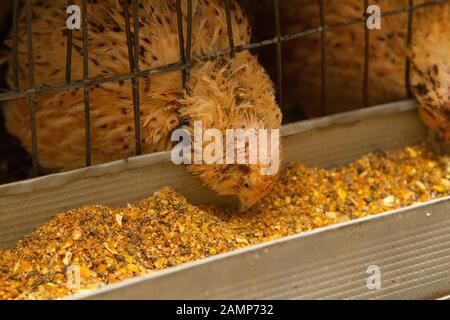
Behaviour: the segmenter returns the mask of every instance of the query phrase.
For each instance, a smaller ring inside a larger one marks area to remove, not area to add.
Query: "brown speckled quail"
[[[195,120],[203,120],[203,128],[218,128],[223,132],[228,128],[279,128],[281,124],[281,112],[275,101],[273,84],[255,56],[248,52],[238,52],[233,59],[226,55],[220,59],[197,63],[191,70],[187,91],[183,89],[180,71],[154,74],[139,81],[142,142],[143,153],[166,150],[172,146],[170,139],[173,130],[183,125],[190,128]],[[38,155],[40,165],[46,168],[71,169],[84,166],[85,136],[83,88],[39,96],[36,100],[36,112]],[[131,81],[119,81],[90,87],[91,142],[93,165],[134,155],[134,119]],[[90,1],[87,8],[89,28],[89,78],[128,73],[130,69],[128,55],[123,1],[115,0]],[[65,82],[66,54],[66,1],[42,0],[32,2],[33,18],[33,34],[36,86]],[[157,0],[153,1],[140,1],[139,64],[141,70],[152,69],[180,61],[180,54],[175,0]],[[238,195],[247,208],[269,191],[275,176],[260,176],[260,165],[192,165],[189,169],[207,185],[221,194]],[[193,0],[192,57],[208,53],[227,52],[228,40],[226,17],[223,0]],[[8,104],[4,110],[8,131],[19,138],[27,149],[31,150],[30,122],[26,100],[18,100]],[[231,21],[236,45],[249,43],[251,35],[251,27],[237,3],[231,1]],[[22,89],[27,87],[26,11],[20,10],[19,44],[20,84]],[[73,43],[72,80],[82,80],[82,30],[73,32]],[[187,0],[182,0],[184,35],[186,30]],[[7,80],[12,84],[12,70]],[[81,6],[82,1],[74,1]]]

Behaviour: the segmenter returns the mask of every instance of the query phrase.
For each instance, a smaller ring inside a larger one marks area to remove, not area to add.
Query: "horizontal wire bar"
[[[128,0],[123,0],[124,11],[125,21],[125,31],[127,39],[127,43],[128,55],[130,70],[133,70],[134,62],[134,52],[133,48],[131,31],[130,24],[130,18],[129,13]]]
[[[70,89],[75,89],[83,87],[85,83],[89,86],[119,81],[123,80],[124,81],[132,79],[134,77],[144,77],[159,73],[182,70],[191,66],[189,64],[182,65],[179,63],[176,63],[137,72],[133,72],[105,77],[100,77],[89,79],[85,81],[81,80],[73,81],[69,84],[63,83],[51,85],[45,85],[36,89],[31,89],[16,93],[8,93],[0,95],[0,101],[5,101],[23,98],[35,95],[44,95],[52,92]]]

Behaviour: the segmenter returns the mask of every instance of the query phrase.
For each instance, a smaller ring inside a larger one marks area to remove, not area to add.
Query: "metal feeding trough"
[[[149,275],[128,280],[79,295],[74,299],[287,299],[293,298],[332,299],[415,299],[442,298],[450,293],[450,196],[441,199],[288,237],[179,266]],[[58,212],[90,204],[123,205],[148,196],[163,186],[170,186],[195,203],[213,203],[217,205],[232,203],[234,199],[219,198],[206,189],[182,167],[171,164],[169,152],[162,152],[2,186],[0,188],[0,247],[6,248],[47,221]],[[419,119],[414,101],[406,101],[287,125],[283,127],[285,164],[295,160],[311,166],[330,167],[344,164],[378,148],[396,148],[423,141],[427,131]],[[368,279],[372,275],[370,266],[377,266],[381,280],[381,289],[367,287]]]

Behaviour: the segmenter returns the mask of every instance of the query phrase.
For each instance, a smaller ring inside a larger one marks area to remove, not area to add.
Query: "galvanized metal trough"
[[[295,299],[422,299],[445,298],[450,292],[450,197],[437,200],[366,218],[350,221],[197,261],[146,276],[131,279],[72,297],[76,299]],[[162,152],[2,186],[0,188],[0,249],[9,246],[47,221],[58,212],[90,204],[123,205],[148,196],[163,186],[169,185],[195,203],[231,204],[235,199],[218,197],[206,189],[181,166],[172,165],[169,152]],[[427,130],[418,118],[415,102],[405,101],[283,126],[285,165],[294,159],[308,165],[324,167],[342,165],[378,148],[395,148],[425,140]],[[367,288],[368,267],[372,265],[379,266],[381,273],[381,289]]]

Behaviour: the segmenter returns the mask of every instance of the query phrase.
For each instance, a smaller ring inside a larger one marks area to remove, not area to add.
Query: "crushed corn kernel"
[[[309,168],[294,162],[281,176],[273,191],[249,212],[240,214],[205,206],[195,206],[169,188],[164,188],[138,203],[117,209],[98,205],[68,211],[60,214],[12,247],[0,253],[0,299],[55,299],[97,288],[115,282],[250,245],[356,218],[363,217],[437,198],[450,195],[450,157],[435,157],[424,144],[399,150],[371,153],[344,167],[329,169]],[[78,270],[79,286],[70,285],[73,275],[74,267]]]

